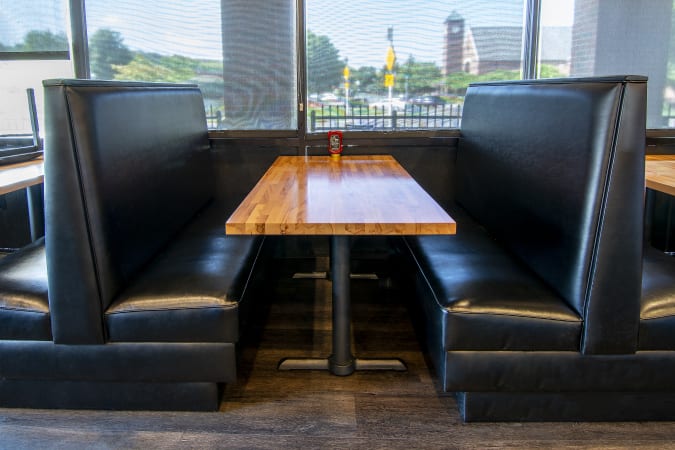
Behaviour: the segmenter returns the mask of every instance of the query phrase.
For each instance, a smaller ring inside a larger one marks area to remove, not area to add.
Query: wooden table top
[[[645,172],[646,186],[651,189],[666,193],[675,196],[675,155],[647,155],[645,163]]]
[[[336,160],[328,156],[279,156],[226,223],[226,234],[299,235],[404,235],[427,234],[453,234],[457,231],[455,222],[405,170],[394,158],[388,155],[368,156],[353,156],[349,155]]]
[[[30,186],[43,183],[44,179],[44,170],[42,157],[25,162],[5,165],[0,165],[0,195],[23,189]]]

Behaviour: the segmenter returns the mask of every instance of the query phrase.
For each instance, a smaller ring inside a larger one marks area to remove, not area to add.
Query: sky
[[[441,63],[443,48],[444,19],[456,10],[473,26],[522,26],[524,0],[306,0],[306,26],[315,33],[328,36],[339,51],[342,58],[348,58],[351,66],[374,65],[379,66],[383,60],[388,46],[387,27],[394,26],[394,45],[399,59],[412,54],[417,60]],[[183,1],[179,4],[160,0],[118,0],[114,3],[109,0],[87,0],[88,25],[91,32],[102,27],[121,29],[126,44],[133,48],[170,54],[177,53],[212,59],[221,59],[220,1],[208,0]],[[543,0],[543,25],[572,25],[573,0]],[[134,14],[123,14],[119,11],[134,10]]]
[[[482,24],[521,25],[523,0],[478,1],[474,0],[452,1],[444,0],[393,0],[385,1],[351,0],[340,2],[340,9],[344,9],[344,14],[337,13],[329,14],[324,13],[334,8],[335,2],[331,0],[307,0],[307,28],[315,33],[328,36],[333,44],[339,49],[342,57],[348,57],[350,66],[359,67],[364,65],[379,66],[383,65],[389,43],[387,37],[387,28],[393,26],[393,45],[399,60],[406,60],[410,54],[418,61],[441,63],[443,50],[444,20],[456,9],[466,20],[476,25]],[[481,7],[477,8],[477,2]]]
[[[66,29],[66,4],[64,0],[0,0],[0,42],[12,45],[22,41],[26,32],[33,29],[47,29],[55,33],[65,33]]]
[[[134,49],[165,54],[179,54],[198,58],[222,60],[222,45],[220,0],[184,0],[179,2],[162,0],[86,0],[87,16],[87,25],[90,35],[100,28],[107,28],[121,32],[126,45]]]
[[[508,26],[522,26],[523,0],[306,0],[307,9],[306,16],[308,28],[317,34],[328,36],[339,51],[341,59],[348,58],[351,67],[383,66],[388,46],[387,27],[394,26],[394,46],[399,60],[405,60],[411,54],[419,61],[442,63],[444,21],[453,11],[457,11],[473,26],[495,25]],[[193,57],[222,60],[220,0],[86,0],[87,22],[90,35],[100,28],[108,28],[122,32],[125,44],[133,49],[166,54],[180,54]],[[55,33],[66,32],[66,0],[0,0],[0,42],[11,45],[21,41],[29,29],[47,29]],[[73,76],[68,62],[56,61],[5,61],[0,63],[0,73],[3,84],[3,102],[17,104],[11,108],[0,108],[0,123],[11,123],[1,116],[11,110],[12,121],[17,112],[25,109],[25,85],[35,86],[40,108],[42,91],[39,87],[41,78]],[[559,25],[572,26],[574,0],[542,0],[542,22],[544,26]],[[29,122],[27,112],[17,127],[25,128]]]
[[[307,28],[318,34],[326,35],[340,51],[341,56],[349,58],[349,66],[383,65],[389,43],[387,39],[387,27],[394,26],[394,47],[398,60],[406,60],[410,54],[417,60],[441,64],[443,55],[444,21],[454,11],[462,15],[470,26],[522,26],[524,0],[348,0],[337,2],[333,0],[307,0]],[[542,22],[543,26],[560,25],[572,26],[574,0],[543,0]],[[353,13],[358,13],[358,20]]]
[[[522,26],[524,0],[306,0],[306,26],[316,34],[328,36],[339,51],[342,58],[349,58],[350,66],[382,65],[388,46],[387,27],[394,26],[394,46],[398,59],[406,59],[411,54],[419,61],[442,63],[444,21],[455,10],[472,26]],[[169,54],[179,54],[208,59],[222,59],[221,40],[220,0],[183,0],[179,2],[162,0],[86,0],[87,22],[90,35],[100,28],[108,28],[122,32],[125,44],[134,49]],[[64,31],[58,16],[65,15],[65,0],[0,0],[0,42],[13,43],[20,41],[27,30],[38,26],[49,28],[53,31]],[[573,0],[543,0],[542,22],[544,26],[557,25],[572,25]],[[18,25],[7,17],[25,17],[28,22]],[[36,15],[35,11],[55,10],[54,14]]]

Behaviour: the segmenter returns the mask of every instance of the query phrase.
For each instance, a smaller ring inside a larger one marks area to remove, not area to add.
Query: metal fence
[[[663,126],[669,128],[675,127],[675,106],[673,103],[669,103],[664,106],[663,113]]]
[[[209,129],[223,129],[223,116],[220,110],[214,110],[213,106],[212,104],[206,112],[207,125]]]
[[[325,131],[334,129],[351,130],[398,130],[421,129],[450,128],[459,128],[462,114],[462,104],[444,104],[442,105],[407,105],[402,109],[392,109],[390,112],[388,106],[374,106],[360,105],[349,107],[349,115],[346,107],[342,105],[323,105],[310,111],[309,120],[309,128],[310,132],[319,131]]]

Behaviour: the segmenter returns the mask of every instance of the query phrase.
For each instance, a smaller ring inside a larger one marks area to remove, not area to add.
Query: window
[[[648,87],[647,128],[675,127],[675,46],[671,24],[674,18],[672,0],[651,0],[647,2],[638,2],[630,0],[542,0],[542,9],[540,35],[539,76],[543,78],[564,76],[577,77],[625,74],[644,75],[649,76]]]
[[[69,43],[66,32],[67,16],[66,2],[62,0],[25,0],[20,2],[13,0],[0,0],[0,98],[0,135],[5,137],[28,136],[32,132],[26,90],[31,87],[35,93],[39,123],[44,123],[42,105],[42,80],[47,78],[72,77],[73,71],[69,53]]]
[[[633,74],[649,76],[647,128],[675,128],[675,17],[672,0],[406,0],[193,0],[189,2],[167,2],[159,0],[0,0],[0,134],[30,132],[25,90],[34,87],[42,123],[42,79],[74,76],[70,54],[68,4],[85,3],[87,43],[81,42],[85,33],[74,32],[75,48],[88,48],[88,55],[72,55],[81,74],[87,58],[92,78],[196,83],[201,87],[210,129],[288,131],[304,134],[334,129],[361,130],[399,130],[452,129],[460,126],[464,92],[470,82],[520,78],[522,72],[542,78]],[[536,38],[529,36],[530,7],[541,4]],[[85,25],[75,10],[71,19],[74,30]],[[298,22],[304,26],[305,42],[298,42]],[[298,89],[305,101],[300,110]]]
[[[107,0],[87,0],[86,7],[90,70],[93,78],[106,79],[197,83],[202,90],[209,127],[215,129],[260,130],[297,129],[297,89],[295,44],[296,8],[294,0],[197,0],[189,2],[167,2],[160,0],[131,0],[111,2]]]
[[[60,0],[27,0],[19,2],[14,0],[0,0],[0,51],[3,55],[2,59],[67,59],[69,46],[66,34],[66,15],[65,2]]]
[[[455,128],[459,125],[464,94],[469,82],[521,78],[524,0],[458,0],[450,1],[428,0],[391,1],[347,0],[337,3],[332,0],[306,0],[306,27],[308,126],[310,132],[336,128],[381,130],[402,129]]]

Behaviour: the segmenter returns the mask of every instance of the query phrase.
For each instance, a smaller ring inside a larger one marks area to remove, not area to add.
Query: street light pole
[[[343,73],[345,92],[345,120],[349,113],[349,105],[350,83],[350,70],[348,64],[348,59],[346,59],[344,68]]]
[[[387,51],[386,60],[386,65],[388,73],[385,76],[385,86],[388,87],[388,115],[392,116],[392,127],[394,127],[392,109],[393,97],[394,75],[393,70],[396,57],[393,44],[393,26],[390,26],[387,31],[387,37],[390,43],[389,47]]]
[[[408,86],[409,74],[406,73],[404,77],[405,81],[404,90],[404,100],[407,101],[408,99]]]

